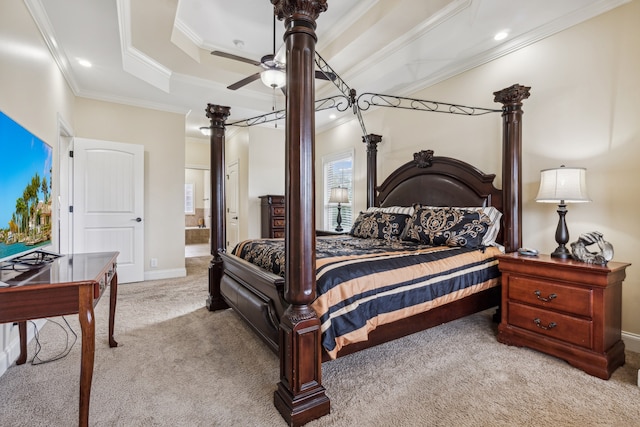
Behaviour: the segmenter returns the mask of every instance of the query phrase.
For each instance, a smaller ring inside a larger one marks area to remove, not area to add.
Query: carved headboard
[[[470,164],[453,158],[433,156],[433,150],[424,150],[414,154],[414,160],[403,165],[389,175],[383,183],[376,188],[376,206],[410,206],[415,203],[433,206],[494,206],[502,212],[502,190],[495,188],[493,182],[496,174],[485,174]]]

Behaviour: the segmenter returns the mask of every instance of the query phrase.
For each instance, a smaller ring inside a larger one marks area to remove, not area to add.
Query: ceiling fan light
[[[268,69],[261,72],[260,75],[261,80],[267,87],[274,88],[280,88],[286,85],[286,76],[284,72],[276,69]]]

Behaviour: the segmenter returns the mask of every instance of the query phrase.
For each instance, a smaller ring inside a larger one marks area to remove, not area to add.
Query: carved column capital
[[[522,100],[529,98],[530,94],[530,87],[525,86],[517,84],[515,84],[507,88],[494,92],[494,102],[499,102],[506,106],[509,105],[522,105]]]
[[[381,135],[373,134],[369,134],[362,137],[362,141],[367,145],[367,152],[371,151],[372,150],[377,150],[377,144],[381,142],[382,141],[382,137]]]
[[[226,121],[230,114],[230,107],[212,104],[207,104],[207,108],[205,109],[206,117],[210,119],[212,128],[224,128]]]
[[[274,6],[274,11],[280,21],[285,18],[293,17],[293,18],[306,16],[310,18],[314,21],[314,27],[315,25],[315,21],[321,13],[327,10],[327,0],[271,0],[271,2]]]

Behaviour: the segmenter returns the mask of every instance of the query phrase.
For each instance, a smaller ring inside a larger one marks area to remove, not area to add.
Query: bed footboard
[[[269,273],[235,256],[222,253],[220,255],[224,264],[224,271],[220,285],[220,291],[227,304],[236,310],[252,328],[267,344],[276,354],[278,353],[279,329],[279,324],[286,305],[282,297],[284,288],[284,279],[280,276]]]

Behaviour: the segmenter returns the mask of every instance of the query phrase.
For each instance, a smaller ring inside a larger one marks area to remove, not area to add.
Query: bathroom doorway
[[[185,257],[189,257],[206,256],[210,255],[210,227],[211,223],[210,200],[210,169],[185,168]]]

